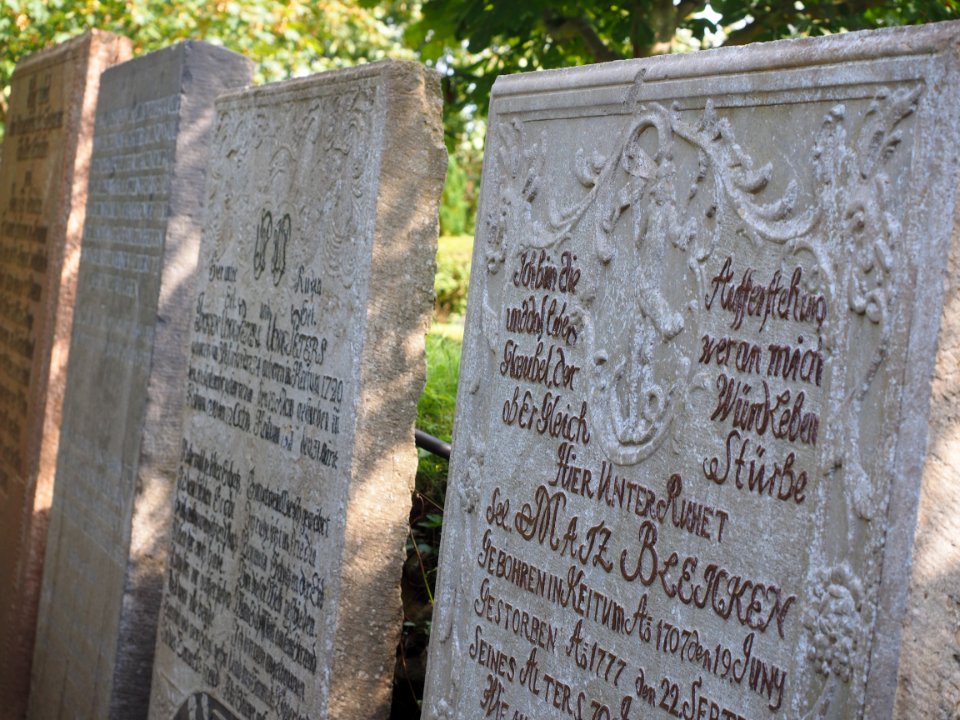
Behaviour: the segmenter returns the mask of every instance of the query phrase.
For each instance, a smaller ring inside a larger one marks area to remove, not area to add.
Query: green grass
[[[418,402],[416,427],[447,442],[452,438],[461,349],[461,342],[448,336],[442,332],[431,331],[426,338],[427,378],[426,387]],[[448,461],[421,450],[417,481],[417,490],[442,508]]]
[[[441,236],[438,240],[438,255],[443,255],[449,257],[459,257],[469,262],[472,256],[474,241],[474,235],[456,235],[454,236]]]
[[[473,249],[473,236],[446,236],[439,238],[437,258],[437,272],[435,278],[435,288],[436,296],[435,319],[440,323],[462,323],[462,318],[465,313],[471,261]]]

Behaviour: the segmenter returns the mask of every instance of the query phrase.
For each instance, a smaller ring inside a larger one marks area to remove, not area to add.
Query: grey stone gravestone
[[[399,586],[416,458],[412,435],[416,403],[424,381],[423,341],[431,310],[438,202],[445,171],[438,78],[418,65],[388,61],[234,93],[218,101],[209,208],[201,248],[202,279],[191,319],[190,355],[171,544],[159,631],[150,712],[155,720],[196,716],[364,719],[387,717],[401,617]]]
[[[689,719],[955,717],[960,672],[956,659],[960,558],[957,547],[960,455],[959,313],[956,221],[960,25],[951,24],[772,44],[502,78],[493,91],[437,594],[424,705],[427,718],[685,718]]]
[[[97,108],[67,386],[64,400],[56,478],[40,604],[31,695],[31,717],[131,718],[146,715],[179,449],[179,428],[187,361],[187,340],[201,233],[201,211],[216,95],[249,82],[251,63],[239,55],[201,42],[186,42],[119,65],[104,73]]]
[[[12,79],[0,173],[0,709],[4,717],[23,718],[28,703],[30,672],[48,517],[52,495],[79,254],[87,190],[87,174],[100,76],[105,68],[130,56],[130,41],[108,33],[92,32],[19,61]]]

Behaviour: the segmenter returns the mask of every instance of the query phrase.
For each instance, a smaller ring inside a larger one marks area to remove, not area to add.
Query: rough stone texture
[[[104,72],[97,106],[87,210],[77,286],[75,316],[35,648],[30,717],[130,718],[146,716],[177,466],[188,336],[201,231],[201,213],[216,95],[249,83],[251,63],[237,54],[202,43],[189,41],[125,63]]]
[[[424,709],[425,718],[581,717],[953,718],[958,713],[959,497],[956,183],[958,179],[958,23],[763,45],[498,79],[493,91]]]
[[[0,718],[22,718],[26,712],[33,645],[49,509],[51,503],[77,271],[87,191],[87,175],[100,74],[106,67],[129,57],[130,41],[104,32],[94,31],[18,62],[13,78],[0,171]]]
[[[932,312],[922,319],[928,323],[940,322],[940,332],[931,389],[926,461],[924,465],[909,598],[904,622],[894,718],[951,720],[960,716],[960,539],[960,244],[955,240],[945,262],[937,262],[946,282],[946,294],[941,315]],[[909,468],[911,478],[919,477],[920,469],[916,466]],[[934,348],[926,347],[923,354],[925,359],[934,356]],[[890,702],[887,694],[881,702]]]
[[[218,712],[223,717],[386,718],[390,708],[392,672],[401,625],[399,585],[416,458],[412,435],[416,402],[424,382],[423,340],[431,309],[438,203],[445,171],[438,78],[418,65],[389,61],[236,93],[219,101],[210,198],[201,251],[202,280],[192,319],[191,354],[169,568],[161,614],[150,713],[156,720]]]

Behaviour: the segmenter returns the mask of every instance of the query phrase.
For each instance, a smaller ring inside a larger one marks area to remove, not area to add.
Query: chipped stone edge
[[[960,168],[960,130],[956,110],[960,89],[960,24],[951,22],[952,46],[943,48],[943,80],[936,86],[935,125],[924,129],[929,135],[917,172],[923,193],[917,204],[925,208],[908,230],[916,239],[929,239],[920,247],[917,262],[917,301],[912,309],[909,353],[906,362],[899,448],[891,491],[882,591],[870,672],[876,683],[868,686],[864,717],[918,719],[955,717],[960,707],[960,556],[957,513],[960,502],[960,298]],[[937,188],[953,188],[953,192],[936,192]]]
[[[439,75],[414,62],[386,61],[340,71],[330,79],[349,81],[379,74],[378,107],[383,109],[382,147],[376,188],[374,233],[366,298],[360,302],[365,309],[355,428],[346,512],[339,599],[327,707],[322,716],[342,720],[379,720],[389,716],[395,655],[403,624],[399,589],[417,460],[413,434],[417,401],[425,383],[424,340],[432,312],[439,203],[446,171],[446,153],[443,138]]]

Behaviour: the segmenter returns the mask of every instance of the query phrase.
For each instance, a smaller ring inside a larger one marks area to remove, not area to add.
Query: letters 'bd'
[[[946,509],[957,503],[958,397],[957,243],[953,238],[957,179],[958,25],[947,24],[722,50],[503,78],[494,86],[487,143],[425,703],[428,718],[859,718],[951,716],[959,668],[953,659],[958,577],[957,522]]]
[[[150,711],[152,720],[193,717],[376,720],[389,714],[395,654],[402,621],[399,586],[417,456],[413,440],[416,403],[424,382],[423,339],[431,311],[438,206],[445,170],[438,77],[415,63],[383,62],[222,96],[217,102],[206,219],[200,253],[200,279],[192,314],[184,415],[168,566],[158,632]]]

